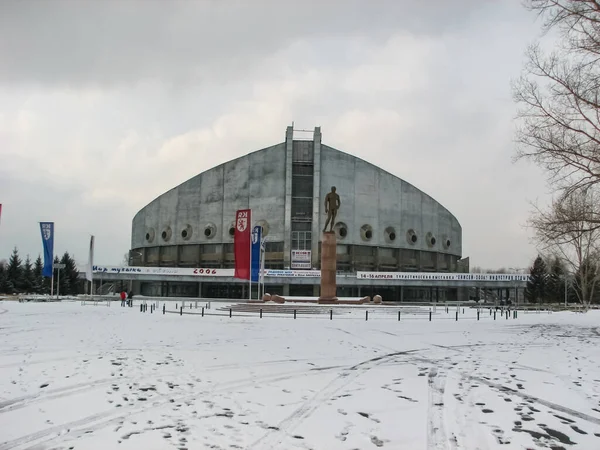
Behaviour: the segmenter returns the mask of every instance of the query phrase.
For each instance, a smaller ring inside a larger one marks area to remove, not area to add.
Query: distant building
[[[315,128],[312,140],[295,140],[292,127],[287,127],[285,142],[246,155],[203,172],[158,197],[139,211],[133,219],[130,265],[137,266],[233,269],[233,223],[236,210],[251,208],[253,225],[262,225],[266,239],[266,269],[320,269],[320,237],[326,218],[323,202],[325,196],[334,185],[341,198],[341,205],[334,228],[338,241],[337,267],[340,275],[361,272],[445,272],[468,271],[468,267],[458,267],[462,254],[462,228],[451,212],[431,197],[407,182],[364,160],[322,144],[320,128]],[[173,277],[158,281],[137,281],[136,291],[149,295],[247,298],[248,283],[228,277],[206,277],[198,282],[178,281]],[[457,288],[437,288],[436,292],[426,287],[401,289],[401,283],[383,279],[376,290],[387,300],[399,300],[456,299]],[[281,277],[281,279],[267,279],[266,292],[288,295],[319,296],[319,278]],[[350,283],[338,282],[338,296],[370,295],[375,287],[361,289],[359,279]]]

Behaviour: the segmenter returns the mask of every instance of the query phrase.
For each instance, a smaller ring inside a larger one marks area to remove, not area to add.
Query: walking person
[[[124,290],[122,290],[120,294],[121,302],[121,306],[123,307],[125,306],[126,294]]]

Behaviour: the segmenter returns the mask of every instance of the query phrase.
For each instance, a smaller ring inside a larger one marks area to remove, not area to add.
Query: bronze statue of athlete
[[[330,232],[333,232],[333,229],[337,212],[340,206],[340,198],[336,191],[336,186],[331,187],[331,192],[326,195],[325,200],[325,213],[328,215],[323,232],[326,232],[327,227],[330,223]]]

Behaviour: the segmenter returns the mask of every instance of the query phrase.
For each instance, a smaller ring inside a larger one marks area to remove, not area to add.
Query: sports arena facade
[[[177,272],[203,274],[197,281],[172,276],[159,280],[135,282],[133,290],[145,295],[164,296],[248,298],[248,282],[234,279],[233,225],[236,209],[252,209],[252,225],[262,225],[266,238],[265,261],[266,292],[297,296],[319,296],[320,237],[326,218],[323,201],[332,186],[336,186],[341,202],[334,228],[337,238],[338,297],[380,294],[387,300],[456,300],[461,289],[452,287],[402,286],[406,276],[391,276],[390,273],[438,274],[468,271],[468,264],[462,263],[462,229],[454,215],[431,197],[407,182],[366,161],[322,144],[320,128],[315,128],[310,140],[294,139],[294,129],[288,126],[284,142],[246,155],[203,172],[158,197],[139,211],[133,219],[130,266],[163,269],[173,275]]]

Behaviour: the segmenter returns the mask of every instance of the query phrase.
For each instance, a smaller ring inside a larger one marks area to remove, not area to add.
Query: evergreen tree
[[[548,276],[547,267],[542,257],[538,255],[534,262],[533,266],[530,269],[530,277],[525,290],[525,298],[530,302],[534,303],[543,301],[547,293],[547,286]]]
[[[45,281],[42,275],[43,267],[42,257],[39,254],[34,264],[33,273],[33,278],[34,280],[33,285],[34,292],[39,294],[48,293],[50,289],[45,289]]]
[[[79,276],[75,261],[69,254],[68,252],[65,252],[60,260],[60,264],[64,264],[66,266],[59,270],[60,274],[60,295],[77,295],[79,292]],[[59,262],[58,257],[54,261]],[[58,282],[57,278],[54,283]]]
[[[563,261],[558,257],[554,257],[550,262],[550,266],[548,271],[547,286],[547,297],[550,302],[557,303],[564,302],[565,290],[565,286],[567,274]]]
[[[0,261],[0,293],[12,293],[12,285],[10,286],[8,285],[8,281],[6,265],[4,261]]]
[[[17,248],[15,247],[11,256],[10,256],[7,268],[7,276],[8,282],[12,287],[12,293],[17,292],[17,293],[22,291],[25,283],[23,276],[23,271],[22,262],[19,256]]]
[[[26,293],[30,293],[34,292],[34,281],[35,283],[33,268],[29,255],[27,255],[23,268],[23,291]]]

